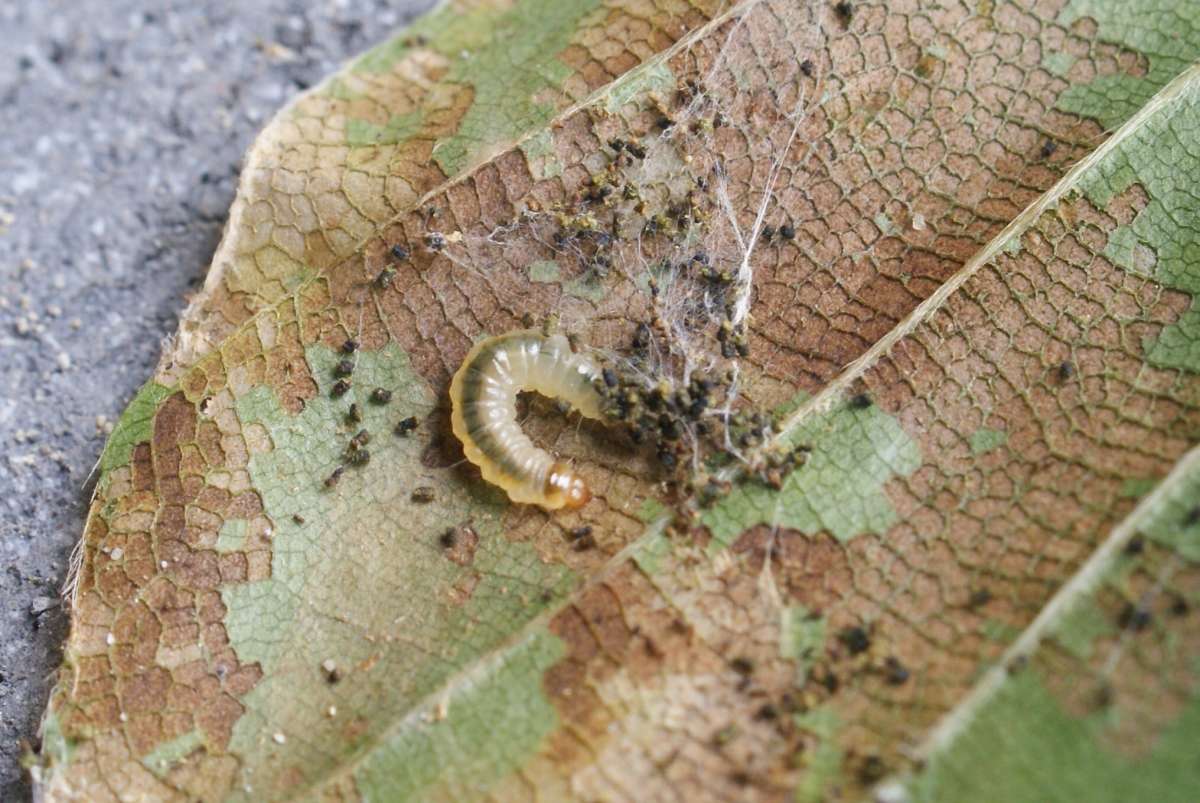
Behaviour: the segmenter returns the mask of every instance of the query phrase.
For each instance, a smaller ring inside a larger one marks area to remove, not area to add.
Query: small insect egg
[[[295,524],[299,525],[303,525],[306,521],[304,517],[299,514],[293,514],[292,519]]]
[[[1144,630],[1151,624],[1152,618],[1151,612],[1140,604],[1127,603],[1118,616],[1118,624],[1121,628],[1136,632]]]
[[[346,379],[339,379],[333,386],[331,390],[331,395],[335,397],[339,397],[345,394],[350,388],[350,382]]]
[[[457,542],[457,535],[453,527],[444,531],[439,537],[439,542],[442,548],[447,549],[453,548]]]
[[[779,710],[773,703],[765,703],[755,712],[755,719],[762,721],[775,721],[779,716]]]
[[[351,449],[358,449],[364,446],[370,442],[370,433],[365,429],[361,429],[351,440],[350,445]]]
[[[365,466],[370,460],[370,454],[368,450],[364,448],[358,448],[350,451],[346,456],[346,460],[349,465],[357,467]]]
[[[614,189],[611,186],[606,184],[606,185],[595,188],[588,194],[588,199],[594,201],[599,201],[604,199],[611,195]]]
[[[347,339],[342,345],[341,349],[344,353],[349,354],[354,353],[360,347],[357,341],[353,339]]]
[[[431,251],[438,252],[442,251],[446,246],[446,238],[441,232],[430,232],[425,235],[424,240],[426,245]]]
[[[350,406],[346,415],[346,420],[350,423],[358,423],[362,421],[361,412],[358,403],[352,403]]]
[[[619,382],[616,373],[610,368],[606,367],[602,369],[602,377],[605,385],[610,388],[615,388]]]
[[[336,486],[340,480],[341,477],[344,472],[344,466],[337,466],[332,472],[324,481],[324,485],[328,488],[332,488]]]
[[[882,758],[877,755],[869,755],[864,760],[858,771],[859,780],[865,785],[872,785],[882,779],[887,773],[887,768]]]
[[[738,674],[744,676],[748,676],[753,674],[755,669],[755,664],[750,658],[743,656],[737,656],[732,659],[729,665],[732,670]]]
[[[991,592],[986,588],[980,588],[971,592],[967,603],[967,607],[972,609],[984,606],[992,600],[993,596]]]
[[[396,275],[396,270],[390,266],[382,270],[376,277],[374,281],[375,288],[382,290],[386,289],[390,286]]]
[[[887,683],[891,685],[902,685],[909,679],[910,675],[909,671],[898,659],[893,656],[889,656],[884,663],[884,676]]]
[[[873,403],[869,394],[865,393],[858,393],[849,400],[848,404],[851,409],[859,410],[863,410],[871,407]]]
[[[436,496],[433,488],[426,486],[419,486],[412,491],[411,498],[413,502],[422,504],[434,501]]]
[[[838,635],[838,639],[849,651],[851,655],[856,655],[864,652],[869,648],[871,643],[870,638],[865,629],[857,626],[851,626],[840,631]]]
[[[404,261],[408,260],[410,256],[410,252],[408,248],[399,244],[391,246],[390,253],[393,258],[398,261]]]
[[[794,227],[790,224],[784,224],[779,227],[779,236],[785,240],[794,240],[796,233]]]
[[[712,739],[712,743],[718,747],[726,745],[736,739],[739,731],[738,726],[731,724],[720,729],[713,734]]]
[[[370,395],[370,400],[376,404],[386,404],[390,402],[392,398],[392,391],[384,388],[375,388]]]
[[[334,375],[338,377],[349,377],[354,372],[354,363],[348,359],[341,359],[336,365],[334,369]]]
[[[643,322],[638,324],[634,335],[633,346],[636,349],[643,349],[648,347],[650,343],[651,333],[650,327]]]
[[[414,416],[409,416],[398,423],[395,429],[395,434],[402,436],[405,436],[417,428],[418,424],[417,418]]]

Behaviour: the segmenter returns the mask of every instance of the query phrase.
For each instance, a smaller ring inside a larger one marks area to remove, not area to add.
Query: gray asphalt
[[[87,480],[111,424],[157,362],[162,339],[174,330],[188,293],[198,288],[224,225],[243,155],[258,130],[292,94],[318,81],[345,60],[383,38],[433,0],[169,0],[0,0],[0,801],[19,801],[30,797],[19,759],[37,740],[37,725],[68,624],[57,598],[72,547],[79,536],[90,490]]]

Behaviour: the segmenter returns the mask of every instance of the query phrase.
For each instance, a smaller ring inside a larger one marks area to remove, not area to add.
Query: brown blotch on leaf
[[[775,529],[765,525],[758,525],[744,532],[734,543],[733,552],[750,557],[752,571],[760,571],[770,549],[772,569],[781,588],[789,599],[797,601],[810,610],[821,611],[842,600],[852,587],[853,580],[847,548],[827,533],[807,534],[788,528]]]
[[[638,680],[659,677],[665,672],[690,672],[718,673],[726,662],[706,649],[699,661],[689,648],[691,631],[685,623],[673,626],[673,613],[653,605],[657,593],[647,578],[629,562],[613,573],[603,585],[584,590],[574,604],[557,613],[548,628],[566,644],[567,655],[543,675],[543,687],[564,722],[571,722],[571,732],[603,739],[615,713],[596,696],[595,690],[619,670]],[[588,758],[576,737],[553,738],[550,753],[558,760],[569,762]]]
[[[133,481],[134,491],[148,491],[154,489],[155,475],[151,453],[150,443],[140,443],[134,447],[132,455]]]
[[[550,626],[551,631],[567,644],[568,655],[548,670],[543,676],[543,688],[565,722],[592,724],[594,728],[607,723],[607,714],[594,690],[598,678],[591,675],[594,669],[602,670],[604,676],[611,674],[616,667],[591,667],[590,663],[601,651],[600,642],[590,628],[586,617],[576,605],[556,615]]]
[[[172,683],[170,673],[163,667],[153,667],[119,682],[118,689],[123,711],[132,716],[143,713],[159,713],[166,707],[167,695]]]
[[[197,413],[195,405],[188,401],[182,392],[177,392],[162,402],[155,414],[153,440],[156,454],[184,443],[191,443],[195,438]]]

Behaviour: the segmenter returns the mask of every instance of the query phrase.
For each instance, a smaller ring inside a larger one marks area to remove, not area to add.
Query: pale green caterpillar
[[[563,462],[531,442],[516,420],[516,398],[521,391],[534,391],[548,397],[562,399],[587,418],[601,419],[603,398],[594,386],[601,369],[587,356],[572,351],[566,337],[558,335],[547,336],[533,330],[521,330],[486,339],[473,347],[452,379],[450,391],[452,406],[451,423],[469,461],[479,467],[484,479],[502,488],[514,502],[536,504],[548,510],[581,508],[592,496],[582,478]]]

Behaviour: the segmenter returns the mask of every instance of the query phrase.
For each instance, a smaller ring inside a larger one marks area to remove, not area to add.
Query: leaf
[[[852,799],[873,787],[882,799],[1114,799],[1195,789],[1196,687],[1200,666],[1197,484],[1200,215],[1194,188],[1200,141],[1200,31],[1170,3],[969,6],[628,3],[522,1],[447,5],[283,111],[257,142],[206,287],[183,323],[178,346],[114,431],[84,535],[65,665],[45,719],[37,786],[46,799],[530,799]],[[446,386],[473,341],[551,315],[614,361],[629,353],[634,325],[660,317],[692,359],[728,366],[706,325],[677,261],[702,248],[727,276],[731,317],[750,299],[749,357],[738,362],[742,404],[778,409],[777,447],[807,447],[807,462],[771,484],[732,463],[705,467],[733,490],[701,509],[664,491],[665,470],[609,426],[579,423],[533,403],[526,429],[576,463],[597,495],[579,513],[553,514],[510,504],[463,463],[447,422]],[[616,139],[643,144],[646,158],[624,156],[616,201],[574,204],[605,185]],[[371,431],[370,461],[325,484],[357,429]],[[592,262],[590,214],[619,236],[607,273]],[[351,390],[331,393],[346,339],[358,340]],[[691,203],[705,225],[675,225]],[[405,437],[391,430],[409,415],[422,423]],[[368,400],[375,386],[395,391],[387,405]],[[571,538],[585,524],[596,544]]]

